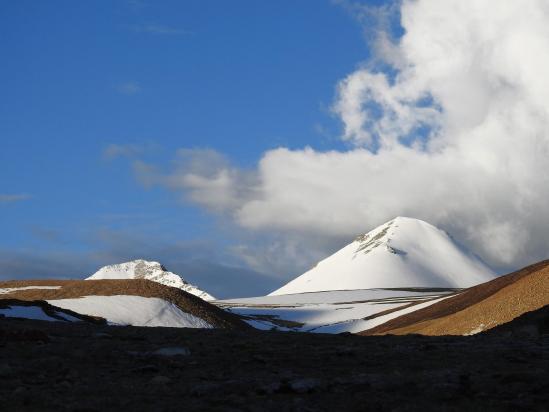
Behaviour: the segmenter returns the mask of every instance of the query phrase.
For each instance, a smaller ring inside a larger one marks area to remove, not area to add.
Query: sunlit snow
[[[212,328],[213,326],[204,320],[188,313],[184,312],[175,305],[160,298],[120,295],[113,296],[87,296],[80,298],[70,299],[48,300],[50,304],[62,308],[71,310],[78,313],[105,318],[109,323],[119,325],[174,327],[199,328]]]
[[[352,243],[320,262],[312,269],[271,293],[273,295],[335,290],[387,288],[432,287],[464,288],[488,281],[495,277],[494,272],[472,254],[462,249],[444,232],[426,222],[417,219],[398,217],[366,234],[360,236]]]
[[[259,329],[272,329],[327,333],[358,332],[369,329],[399,316],[430,305],[454,294],[455,290],[447,289],[435,290],[431,289],[423,290],[368,289],[370,290],[313,292],[300,294],[269,296],[215,301],[216,304],[232,312],[245,316],[248,323]],[[396,310],[388,314],[378,315],[387,310]],[[415,305],[406,308],[410,303]]]
[[[11,293],[17,291],[25,290],[44,289],[59,289],[62,287],[60,286],[27,286],[23,287],[5,288],[0,288],[0,294],[6,294]]]

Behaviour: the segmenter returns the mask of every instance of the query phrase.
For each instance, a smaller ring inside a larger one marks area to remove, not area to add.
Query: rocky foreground
[[[99,411],[110,410],[161,410],[278,411],[391,410],[546,411],[549,407],[549,306],[535,313],[527,314],[501,329],[469,337],[381,336],[327,335],[254,331],[124,327],[0,318],[0,396],[3,410]]]

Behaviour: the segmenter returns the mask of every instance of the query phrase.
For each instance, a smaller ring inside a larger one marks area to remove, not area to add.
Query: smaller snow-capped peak
[[[114,279],[147,279],[164,285],[181,289],[189,293],[199,297],[205,300],[216,300],[213,296],[186,281],[176,274],[167,270],[165,267],[158,262],[152,261],[148,261],[141,259],[131,261],[118,264],[104,266],[85,280]]]

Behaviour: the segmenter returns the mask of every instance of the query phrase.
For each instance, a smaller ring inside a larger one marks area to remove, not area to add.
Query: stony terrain
[[[215,330],[121,327],[76,323],[48,322],[0,318],[0,396],[3,410],[24,411],[38,410],[63,411],[143,410],[282,411],[388,410],[395,411],[547,411],[549,407],[549,383],[546,376],[549,366],[549,308],[545,307],[534,314],[526,314],[502,329],[467,337],[322,335],[241,330]]]

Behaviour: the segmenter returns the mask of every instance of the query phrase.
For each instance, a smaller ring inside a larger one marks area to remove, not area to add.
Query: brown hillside
[[[17,299],[29,301],[77,298],[85,296],[103,296],[126,295],[161,298],[176,305],[183,311],[204,319],[215,327],[229,329],[246,329],[251,328],[237,316],[224,311],[213,305],[195,296],[177,288],[165,286],[155,282],[142,279],[121,280],[21,280],[0,282],[0,288],[11,288],[35,286],[61,286],[61,289],[34,289],[20,290],[5,294],[0,294],[0,299]]]
[[[401,316],[369,330],[361,332],[362,335],[386,334],[404,334],[415,333],[427,335],[445,335],[449,334],[460,335],[474,333],[492,328],[510,321],[526,312],[535,310],[549,304],[549,261],[543,261],[512,273],[465,290],[457,295],[437,303],[429,307]]]

